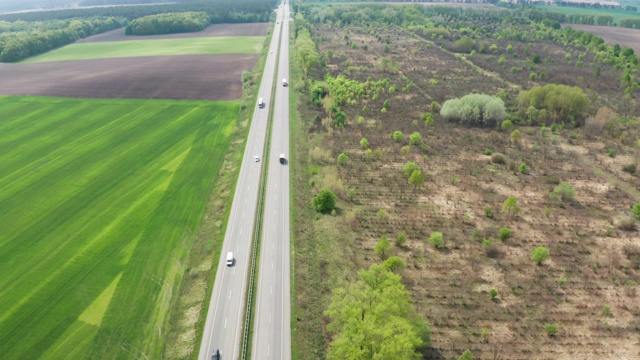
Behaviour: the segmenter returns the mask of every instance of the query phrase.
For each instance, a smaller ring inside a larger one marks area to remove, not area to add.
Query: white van
[[[226,261],[226,265],[229,266],[233,266],[235,261],[233,254],[233,252],[228,252],[227,254]]]
[[[284,87],[285,86],[286,87],[288,85],[287,80],[285,77],[282,81]]]
[[[260,108],[264,108],[265,106],[265,102],[264,104],[263,98],[259,98],[258,103],[258,107]]]

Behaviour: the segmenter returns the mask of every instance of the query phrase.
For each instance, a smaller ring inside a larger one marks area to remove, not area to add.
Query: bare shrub
[[[599,108],[595,116],[588,117],[585,123],[585,133],[589,136],[597,136],[602,134],[604,130],[606,125],[615,119],[617,115],[611,108],[604,106]]]
[[[636,223],[635,219],[631,217],[629,217],[622,219],[619,223],[619,228],[624,231],[635,231],[636,229]]]
[[[327,150],[321,148],[317,146],[310,150],[310,156],[313,161],[317,163],[329,163],[333,162],[333,159],[331,155],[331,151],[327,149]]]
[[[623,246],[623,252],[624,254],[631,263],[631,267],[635,269],[636,269],[640,268],[640,246],[633,244],[627,244]]]
[[[496,164],[500,164],[502,165],[506,164],[506,158],[503,154],[499,153],[494,153],[491,158],[492,162]]]

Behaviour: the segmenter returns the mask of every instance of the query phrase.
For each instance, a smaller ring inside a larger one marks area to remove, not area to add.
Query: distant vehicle
[[[284,87],[288,86],[287,80],[285,77],[282,81]]]
[[[264,108],[265,106],[265,102],[264,104],[263,98],[259,98],[258,103],[258,107],[260,108]]]
[[[284,153],[281,153],[279,159],[279,160],[281,164],[285,164],[285,159],[286,161]]]
[[[221,360],[221,354],[219,349],[215,349],[213,352],[211,359],[214,360]]]
[[[260,160],[258,156],[257,155],[254,157],[254,161],[256,162],[259,162]]]
[[[233,266],[235,262],[234,255],[233,257],[233,252],[229,252],[227,253],[226,264],[228,266]]]

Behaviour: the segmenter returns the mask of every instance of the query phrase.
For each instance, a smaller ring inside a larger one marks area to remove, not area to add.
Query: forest
[[[17,21],[12,23],[10,22],[0,21],[0,62],[15,62],[71,43],[82,38],[122,27],[127,21],[123,18],[94,16],[89,18],[75,19],[55,20],[32,22]]]
[[[126,26],[125,35],[144,35],[165,34],[191,32],[195,32],[200,31],[207,27],[210,23],[209,15],[204,12],[185,12],[181,13],[171,13],[152,15],[139,18],[132,21]]]

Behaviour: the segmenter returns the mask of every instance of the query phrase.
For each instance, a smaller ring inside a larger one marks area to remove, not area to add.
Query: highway
[[[260,109],[256,106],[249,131],[226,231],[202,338],[198,360],[210,360],[214,349],[219,349],[223,359],[237,359],[240,355],[240,343],[242,339],[242,329],[244,322],[245,298],[250,268],[250,257],[261,172],[262,166],[267,166],[262,162],[272,93],[278,49],[282,26],[282,8],[277,8],[278,23],[275,27],[266,61],[258,96],[264,99],[265,107]],[[226,254],[231,251],[234,253],[235,263],[233,267],[226,267]],[[259,163],[253,159],[256,155],[260,158]],[[272,157],[270,162],[278,162],[277,158]],[[287,40],[282,44],[288,44]]]
[[[268,168],[264,208],[257,291],[252,350],[252,359],[269,360],[267,359],[286,360],[291,359],[291,323],[290,300],[290,235],[289,198],[290,190],[288,160],[283,165],[279,161],[280,153],[284,153],[287,160],[289,156],[289,87],[282,86],[282,80],[287,79],[290,83],[289,70],[289,29],[292,24],[289,20],[289,6],[285,5],[284,22],[280,52],[275,96],[273,124],[271,138]]]

